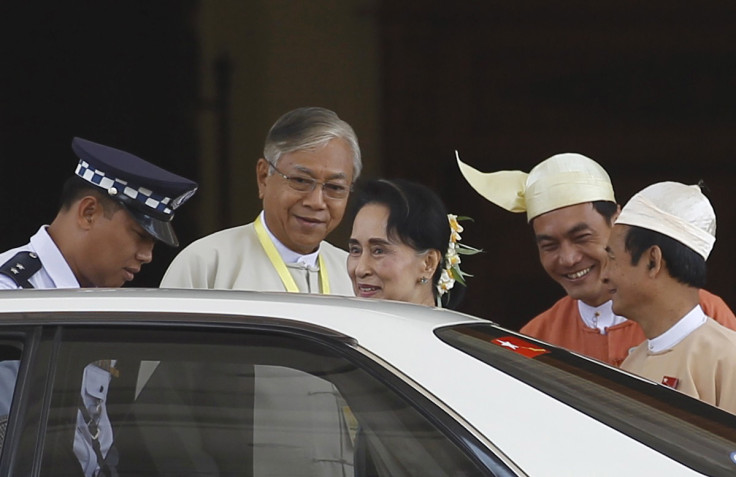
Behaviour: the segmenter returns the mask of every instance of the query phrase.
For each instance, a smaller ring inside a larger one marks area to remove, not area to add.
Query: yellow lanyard
[[[300,292],[293,278],[289,272],[281,256],[273,243],[267,233],[259,215],[256,219],[254,225],[257,236],[266,254],[279,276],[287,291],[293,293]],[[321,293],[326,294],[330,294],[330,288],[327,273],[327,269],[320,253],[318,260],[321,288]]]

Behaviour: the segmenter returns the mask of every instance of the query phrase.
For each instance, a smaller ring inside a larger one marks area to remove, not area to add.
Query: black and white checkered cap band
[[[173,215],[173,210],[169,205],[172,199],[155,193],[149,189],[131,184],[126,181],[108,176],[105,172],[96,169],[84,160],[80,160],[75,172],[78,176],[91,183],[96,185],[109,192],[113,188],[117,189],[117,193],[122,193],[128,197],[150,208],[166,215]]]

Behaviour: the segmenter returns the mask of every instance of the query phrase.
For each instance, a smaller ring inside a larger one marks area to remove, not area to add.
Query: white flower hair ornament
[[[445,267],[442,271],[437,286],[438,293],[437,300],[437,306],[441,306],[442,295],[449,294],[456,281],[466,286],[465,277],[471,277],[472,275],[462,271],[460,267],[461,260],[460,255],[474,255],[484,250],[460,243],[461,239],[460,233],[465,229],[458,222],[468,220],[473,221],[471,217],[457,216],[452,214],[448,214],[448,219],[451,233],[447,251],[445,255]]]

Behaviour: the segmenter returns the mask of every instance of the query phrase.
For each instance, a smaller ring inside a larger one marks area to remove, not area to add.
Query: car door
[[[24,335],[27,342],[13,404],[8,435],[1,462],[5,475],[81,475],[174,476],[426,476],[517,475],[459,422],[431,402],[420,391],[360,352],[355,340],[318,327],[258,319],[228,326],[208,324],[206,318],[191,316],[179,323],[147,316],[147,324],[125,322],[125,317],[111,313],[90,324],[43,325]]]

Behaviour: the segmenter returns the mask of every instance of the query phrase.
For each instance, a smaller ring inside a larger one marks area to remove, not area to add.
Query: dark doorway
[[[137,0],[121,2],[100,0],[71,2],[4,2],[0,8],[0,40],[3,47],[3,65],[0,69],[0,189],[2,193],[0,251],[25,244],[41,224],[51,223],[58,208],[58,198],[63,180],[73,173],[77,160],[70,147],[72,137],[78,136],[128,151],[182,175],[196,179],[196,116],[198,105],[197,41],[194,33],[197,1],[156,2]],[[157,245],[153,263],[147,265],[136,279],[135,286],[156,286],[175,251],[163,245]],[[193,237],[193,203],[196,196],[177,216],[177,231],[181,237]]]

